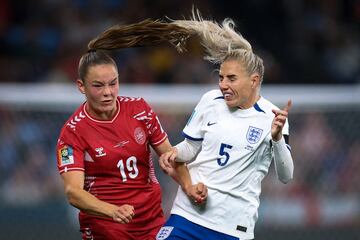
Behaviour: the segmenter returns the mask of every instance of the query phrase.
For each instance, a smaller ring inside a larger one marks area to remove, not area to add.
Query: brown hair
[[[84,81],[90,67],[98,65],[106,64],[110,64],[114,65],[117,70],[117,66],[113,58],[104,51],[100,51],[92,50],[82,55],[82,56],[79,62],[78,70],[79,78],[83,81]]]
[[[84,80],[90,66],[102,64],[112,64],[117,68],[115,61],[103,50],[112,50],[124,48],[150,46],[164,42],[168,42],[176,48],[180,52],[186,50],[184,46],[187,39],[190,35],[189,31],[187,29],[168,23],[157,20],[146,19],[146,20],[136,23],[128,25],[116,25],[106,30],[88,43],[88,52],[81,57],[78,68],[78,72],[80,79]]]
[[[102,33],[94,39],[89,42],[88,47],[89,51],[96,49],[109,50],[125,48],[147,46],[158,44],[164,42],[168,42],[174,46],[180,52],[184,50],[184,46],[187,39],[191,34],[188,29],[173,24],[155,20],[147,19],[138,23],[127,25],[115,25]]]

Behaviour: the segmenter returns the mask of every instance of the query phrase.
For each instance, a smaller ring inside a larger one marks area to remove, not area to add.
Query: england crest
[[[156,237],[156,240],[163,240],[167,238],[167,236],[168,238],[170,234],[174,228],[175,227],[169,226],[165,226],[161,228]]]
[[[248,129],[246,137],[248,142],[251,144],[255,144],[255,143],[259,142],[259,141],[261,138],[263,131],[262,129],[250,126],[249,125],[249,129]]]

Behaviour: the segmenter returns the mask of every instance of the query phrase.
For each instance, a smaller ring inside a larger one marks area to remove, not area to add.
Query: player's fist
[[[282,130],[288,117],[288,113],[290,109],[292,104],[291,100],[289,100],[287,104],[287,106],[282,109],[277,110],[273,109],[272,111],[275,115],[275,116],[272,122],[271,131],[271,135],[273,140],[275,141],[279,141],[282,137]]]
[[[123,224],[128,223],[131,221],[135,214],[134,207],[130,205],[126,204],[117,207],[113,213],[113,220],[115,221]]]
[[[208,194],[208,190],[206,186],[202,183],[196,183],[198,184],[191,185],[186,191],[186,193],[189,197],[191,199],[197,204],[201,204],[206,201]]]

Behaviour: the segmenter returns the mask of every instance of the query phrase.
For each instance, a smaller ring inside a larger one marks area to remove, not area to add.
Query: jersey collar
[[[110,120],[99,120],[92,117],[90,115],[86,110],[86,106],[87,102],[85,102],[83,106],[83,110],[85,114],[91,121],[99,123],[110,123],[114,122],[115,118],[116,119],[120,112],[120,105],[119,98],[117,98],[116,101],[117,107],[117,111],[113,118]]]

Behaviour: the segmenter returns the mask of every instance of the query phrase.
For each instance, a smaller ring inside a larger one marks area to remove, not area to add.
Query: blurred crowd
[[[205,18],[221,21],[226,17],[232,18],[237,25],[237,29],[252,43],[254,51],[264,58],[266,71],[265,81],[269,83],[316,83],[323,84],[330,83],[339,84],[360,83],[360,0],[296,0],[288,1],[242,0],[229,2],[210,0],[145,0],[141,1],[119,0],[35,0],[31,1],[9,0],[1,0],[0,8],[0,82],[22,83],[45,82],[70,82],[77,78],[76,67],[81,54],[85,52],[88,41],[107,28],[118,23],[133,23],[147,18],[160,19],[170,18],[177,19],[190,16],[192,6],[198,8]],[[181,55],[177,54],[171,46],[161,46],[152,48],[120,50],[114,54],[120,66],[121,81],[128,83],[207,83],[213,80],[211,73],[212,67],[201,59],[202,49],[195,41],[188,45],[189,52]]]

